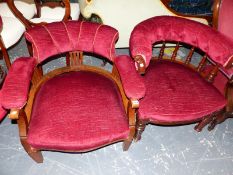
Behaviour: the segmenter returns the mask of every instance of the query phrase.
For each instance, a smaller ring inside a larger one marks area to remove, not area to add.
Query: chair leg
[[[208,128],[209,131],[213,130],[216,125],[221,123],[225,121],[225,120],[229,118],[233,118],[233,114],[228,112],[226,112],[226,113],[218,115],[209,125]]]
[[[143,132],[145,129],[146,123],[140,120],[137,122],[136,128],[135,141],[135,142],[139,141],[141,138],[141,136]]]
[[[43,163],[43,156],[41,152],[42,151],[40,151],[36,149],[31,147],[28,143],[26,139],[27,138],[20,138],[20,140],[25,150],[28,154],[35,162],[39,163]]]
[[[201,120],[194,128],[197,132],[201,132],[203,128],[214,120],[215,116],[215,114],[211,114],[213,115],[209,115],[205,117],[203,117],[205,118]]]
[[[129,148],[132,142],[132,138],[131,140],[129,140],[128,139],[124,141],[123,144],[123,151],[127,151]]]

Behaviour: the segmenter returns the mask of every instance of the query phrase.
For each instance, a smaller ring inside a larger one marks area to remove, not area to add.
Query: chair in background
[[[94,15],[99,17],[103,24],[109,25],[115,27],[119,32],[119,40],[116,45],[117,48],[129,48],[129,42],[130,34],[133,29],[135,25],[144,20],[154,16],[166,15],[173,16],[180,16],[196,20],[202,23],[208,24],[211,18],[207,16],[186,15],[179,13],[174,10],[170,8],[167,0],[149,0],[145,1],[139,0],[110,0],[106,1],[100,0],[79,0],[80,8],[81,13],[84,18],[90,18]]]
[[[59,0],[55,1],[49,0],[34,0],[35,11],[34,15],[36,15],[31,19],[26,18],[24,14],[23,15],[21,10],[17,7],[17,1],[15,0],[7,0],[8,5],[14,14],[25,26],[28,29],[34,26],[52,22],[61,21],[65,21],[69,19],[78,20],[79,18],[80,12],[78,3],[72,3],[71,4],[69,0]]]
[[[169,1],[168,3],[171,8],[180,13],[186,14],[199,15],[203,15],[212,16],[213,10],[212,12],[212,8],[214,1],[215,0],[167,0]]]
[[[8,70],[11,64],[9,56],[7,50],[12,47],[19,41],[22,36],[25,29],[24,25],[16,18],[9,8],[6,2],[0,2],[0,15],[2,18],[3,25],[1,29],[0,38],[0,44],[1,52],[5,61]],[[25,18],[30,19],[34,16],[35,11],[34,6],[26,2],[21,1],[17,1],[16,4],[17,8],[22,12],[25,17]]]
[[[233,1],[229,0],[223,0],[220,4],[218,22],[223,28],[219,26],[217,31],[210,27],[194,21],[177,17],[164,16],[151,18],[140,23],[135,27],[131,35],[130,42],[130,51],[139,72],[146,75],[143,76],[146,88],[146,96],[139,100],[139,108],[137,114],[137,129],[136,140],[139,140],[146,124],[151,123],[162,125],[178,125],[183,124],[198,123],[195,127],[196,131],[201,131],[203,127],[209,124],[208,130],[213,129],[216,124],[223,118],[232,114],[233,109],[232,92],[232,79],[233,71],[232,67],[233,57],[233,46],[232,31],[233,27],[232,19],[228,16],[233,13]],[[164,51],[167,43],[176,43],[176,47],[170,57],[164,55]],[[185,59],[178,58],[177,54],[182,46],[191,48]],[[159,54],[152,56],[152,48],[153,44],[162,44]],[[198,59],[194,56],[194,51],[203,56]],[[221,15],[226,15],[225,18]]]
[[[135,110],[138,106],[135,100],[126,98],[122,85],[122,81],[128,82],[126,78],[130,73],[135,81],[141,78],[134,69],[132,72],[121,72],[122,78],[117,71],[122,69],[115,66],[116,60],[129,60],[128,56],[115,56],[115,43],[118,38],[118,32],[111,27],[103,25],[81,21],[68,21],[66,22],[57,22],[34,27],[25,32],[26,39],[32,44],[33,50],[33,57],[27,57],[19,58],[13,63],[5,80],[0,96],[2,109],[11,109],[9,117],[18,121],[20,139],[22,144],[29,155],[37,162],[43,162],[43,159],[40,150],[52,150],[70,152],[84,152],[99,148],[106,145],[120,141],[124,141],[124,145],[123,149],[127,150],[130,145],[135,133]],[[66,66],[44,74],[39,67],[50,60],[51,56],[64,53],[70,52],[70,63]],[[113,64],[113,68],[111,72],[107,71],[103,69],[83,64],[83,53],[93,54],[99,57],[103,57]],[[133,87],[127,88],[126,92],[134,96],[138,96],[145,93],[144,85],[141,81]]]

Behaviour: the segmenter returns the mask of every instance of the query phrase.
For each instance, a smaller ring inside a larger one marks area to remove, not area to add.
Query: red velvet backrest
[[[222,0],[220,5],[218,17],[218,29],[220,32],[233,39],[233,0]]]
[[[232,40],[219,32],[210,27],[200,23],[190,20],[182,18],[177,17],[165,16],[158,16],[146,20],[138,24],[134,29],[131,34],[130,41],[130,51],[132,56],[141,55],[145,58],[146,66],[148,66],[152,55],[152,44],[156,42],[163,41],[178,41],[189,44],[198,48],[207,53],[210,58],[224,67],[231,63],[233,55],[233,40]]]
[[[67,22],[59,22],[51,23],[41,26],[37,26],[32,28],[25,32],[25,36],[28,41],[32,43],[33,51],[33,57],[36,58],[38,63],[39,63],[45,60],[49,57],[57,54],[64,53],[70,51],[81,51],[93,53],[97,54],[106,58],[110,60],[110,61],[114,61],[115,53],[115,43],[118,38],[118,31],[112,27],[95,23],[88,22],[82,21],[69,21]]]

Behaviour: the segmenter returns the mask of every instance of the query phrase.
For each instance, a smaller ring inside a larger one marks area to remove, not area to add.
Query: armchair
[[[129,147],[135,133],[135,110],[137,107],[137,100],[126,97],[123,89],[120,75],[115,63],[116,60],[128,60],[129,56],[115,56],[115,43],[118,38],[118,32],[111,27],[83,21],[68,21],[66,22],[57,22],[31,28],[25,32],[25,36],[28,42],[32,43],[33,51],[33,57],[25,57],[19,58],[12,64],[3,86],[0,97],[2,109],[11,109],[9,117],[18,121],[20,139],[23,146],[31,158],[38,162],[44,161],[40,150],[52,150],[70,152],[84,152],[96,149],[109,144],[120,141],[124,141],[123,148],[125,151]],[[70,52],[70,61],[67,66],[56,69],[44,75],[40,68],[44,63],[49,61],[54,55],[67,53],[65,52]],[[83,55],[88,53],[105,58],[114,65],[111,72],[95,67],[83,64]],[[126,92],[134,96],[135,90],[143,94],[144,84],[139,82],[134,88],[128,87]],[[130,74],[135,79],[142,80],[134,68]]]
[[[135,137],[138,141],[147,123],[152,123],[162,125],[176,125],[194,123],[199,123],[195,126],[195,130],[201,131],[203,127],[209,124],[208,130],[213,129],[216,124],[221,122],[228,116],[232,114],[233,107],[232,104],[232,79],[233,43],[232,34],[229,29],[232,29],[232,19],[220,17],[219,20],[224,19],[226,24],[229,20],[226,30],[230,33],[222,35],[221,30],[217,31],[210,27],[187,19],[177,17],[165,16],[161,16],[148,19],[138,24],[132,32],[130,39],[130,50],[131,54],[134,59],[137,69],[143,76],[146,88],[146,95],[139,102],[139,107],[137,113],[137,132]],[[222,13],[229,15],[233,13],[233,1],[229,0],[222,0],[220,8],[226,7]],[[177,59],[177,53],[182,46],[190,47],[190,52],[187,54],[185,59]],[[164,55],[164,51],[167,43],[175,43],[176,47],[170,57]],[[153,44],[162,44],[159,54],[152,56],[152,48]],[[195,51],[203,56],[198,59],[193,57]]]
[[[211,17],[206,16],[202,16],[186,15],[179,13],[169,7],[169,0],[149,0],[145,1],[137,0],[110,0],[106,1],[98,0],[79,0],[80,8],[81,13],[84,18],[89,18],[93,15],[97,15],[101,20],[103,24],[109,25],[115,27],[119,32],[119,40],[116,45],[117,48],[129,47],[129,42],[130,34],[136,24],[140,23],[139,22],[154,16],[168,15],[171,16],[180,16],[196,20],[202,23],[208,24],[211,19]]]

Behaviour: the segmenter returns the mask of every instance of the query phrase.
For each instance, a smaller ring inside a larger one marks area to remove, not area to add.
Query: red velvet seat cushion
[[[142,119],[148,119],[153,122],[182,122],[195,120],[207,115],[222,108],[226,105],[226,101],[222,94],[212,85],[206,81],[195,72],[181,65],[174,63],[164,61],[160,62],[152,62],[149,66],[147,72],[145,76],[145,82],[147,90],[146,95],[140,102],[139,113],[139,117]]]
[[[123,109],[120,97],[114,83],[110,80],[101,75],[89,72],[73,72],[60,75],[48,81],[42,86],[37,95],[34,103],[31,121],[29,126],[28,141],[33,147],[43,149],[67,150],[74,151],[83,151],[93,149],[109,143],[127,138],[129,131],[128,121]]]

